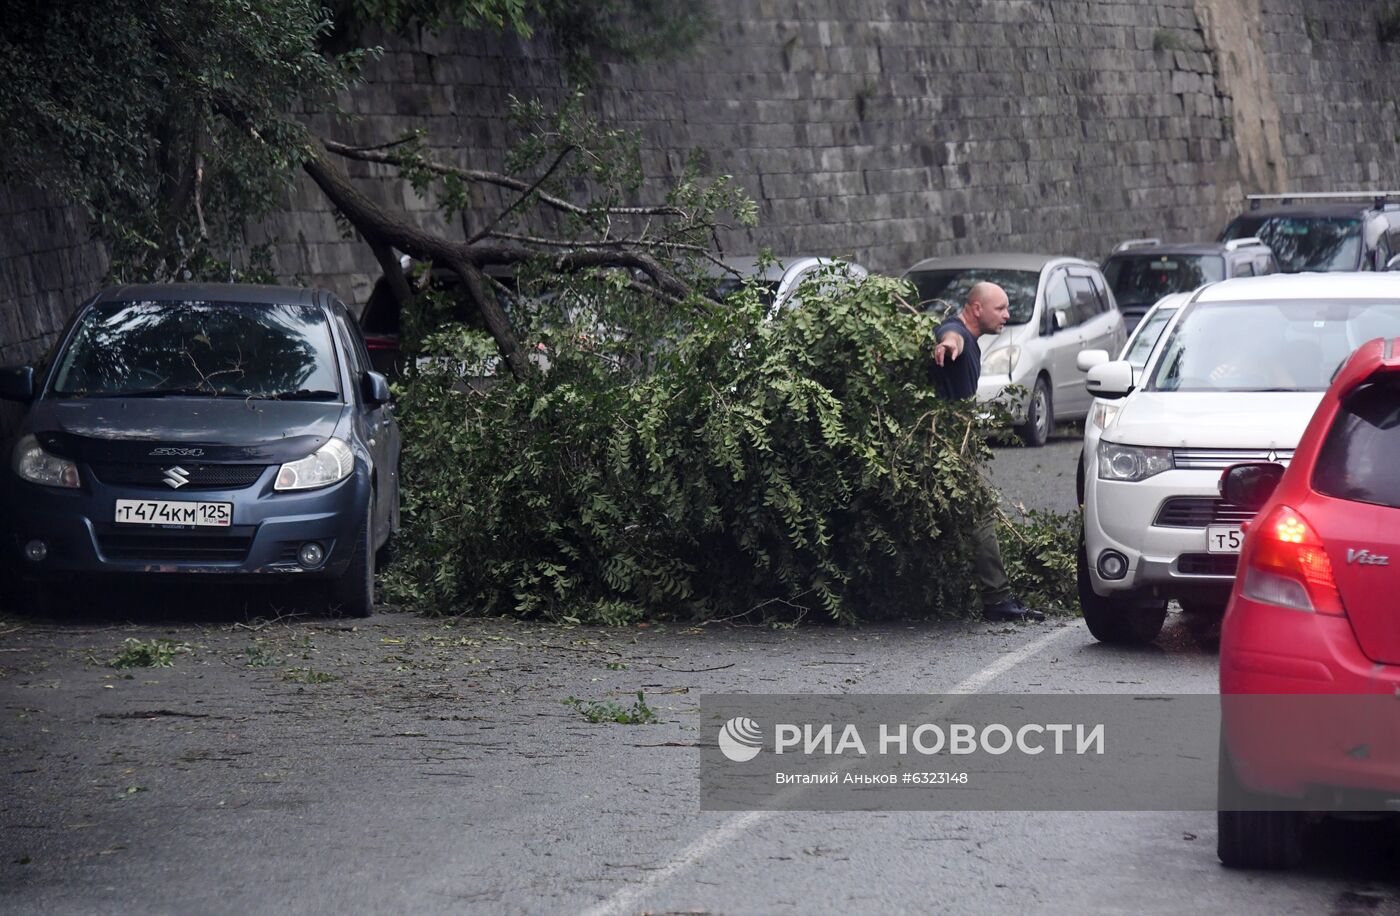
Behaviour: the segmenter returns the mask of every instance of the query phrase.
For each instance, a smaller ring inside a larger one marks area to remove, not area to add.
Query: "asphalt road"
[[[698,803],[697,699],[704,693],[1210,693],[1217,659],[1172,620],[1154,648],[1131,650],[1098,646],[1075,618],[1018,628],[973,622],[791,630],[656,627],[628,630],[534,626],[499,620],[437,621],[385,613],[361,623],[291,620],[250,624],[218,607],[189,620],[115,596],[80,624],[0,618],[0,760],[8,790],[0,796],[0,911],[59,913],[844,913],[931,912],[964,913],[1400,913],[1400,860],[1392,831],[1351,823],[1315,833],[1307,868],[1290,875],[1231,873],[1217,865],[1212,813],[869,813],[701,812]],[[1016,501],[1062,508],[1073,504],[1073,437],[1039,450],[999,449],[992,473]],[[562,702],[569,697],[627,703],[641,689],[662,722],[651,725],[593,724]],[[183,642],[170,668],[116,670],[107,664],[128,637]]]

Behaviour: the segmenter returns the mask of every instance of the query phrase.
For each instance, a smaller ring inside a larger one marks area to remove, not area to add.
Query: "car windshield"
[[[1167,294],[1193,290],[1205,283],[1224,279],[1224,259],[1217,255],[1143,255],[1114,255],[1105,264],[1103,270],[1105,278],[1121,308],[1149,306]]]
[[[1361,222],[1358,218],[1335,217],[1251,216],[1245,215],[1234,220],[1224,234],[1225,240],[1257,236],[1272,249],[1282,272],[1323,271],[1351,271],[1359,268],[1361,251]]]
[[[201,301],[131,301],[99,303],[85,312],[58,363],[50,393],[57,396],[142,397],[176,396],[289,398],[339,400],[340,388],[328,321],[320,307],[306,305],[229,303]]]
[[[1008,296],[1011,324],[1027,324],[1033,317],[1040,272],[1034,271],[974,267],[970,268],[922,270],[908,273],[905,278],[915,284],[921,309],[944,317],[955,313],[966,301],[970,290],[976,283],[985,281],[994,283],[1003,288]]]
[[[1123,358],[1132,364],[1134,368],[1140,370],[1144,368],[1151,353],[1166,326],[1175,313],[1175,309],[1161,308],[1149,314],[1138,327],[1129,343]]]
[[[1400,336],[1400,302],[1372,300],[1305,301],[1197,303],[1177,322],[1152,373],[1148,390],[1171,391],[1325,391],[1335,370],[1360,344],[1377,337]]]

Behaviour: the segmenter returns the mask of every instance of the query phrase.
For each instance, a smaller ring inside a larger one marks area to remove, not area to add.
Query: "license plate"
[[[1206,527],[1207,552],[1215,554],[1236,554],[1240,552],[1243,539],[1243,534],[1239,526],[1221,525],[1213,525]]]
[[[201,502],[118,499],[115,508],[115,522],[122,524],[151,525],[169,525],[187,527],[227,527],[231,526],[232,502]]]

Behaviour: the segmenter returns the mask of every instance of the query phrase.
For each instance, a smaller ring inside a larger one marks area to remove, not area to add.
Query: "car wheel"
[[[1017,434],[1028,447],[1043,447],[1048,440],[1050,432],[1053,427],[1053,403],[1048,383],[1043,376],[1037,378],[1030,396],[1027,418],[1024,424],[1017,428]]]
[[[1104,598],[1094,592],[1089,573],[1086,547],[1082,537],[1077,553],[1077,584],[1081,610],[1090,633],[1101,642],[1117,645],[1145,645],[1152,642],[1160,632],[1166,616],[1166,601],[1129,598]]]
[[[29,581],[19,590],[23,610],[30,614],[41,617],[48,617],[61,613],[64,603],[58,586],[49,582]]]
[[[334,584],[331,598],[332,610],[342,616],[361,618],[369,617],[373,612],[375,553],[372,543],[372,505],[355,536],[354,553],[349,565]]]
[[[1218,810],[1217,815],[1217,856],[1226,868],[1253,869],[1285,869],[1297,866],[1303,858],[1304,819],[1301,812],[1282,810]],[[1252,807],[1268,804],[1271,797],[1251,792],[1239,784],[1222,737],[1219,759],[1218,793],[1220,806],[1248,805]]]

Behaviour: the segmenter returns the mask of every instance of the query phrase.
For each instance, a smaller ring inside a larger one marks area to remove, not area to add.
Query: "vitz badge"
[[[1386,566],[1390,563],[1388,556],[1374,554],[1366,549],[1347,548],[1347,564],[1354,564]]]

